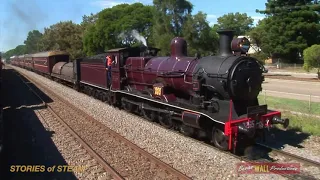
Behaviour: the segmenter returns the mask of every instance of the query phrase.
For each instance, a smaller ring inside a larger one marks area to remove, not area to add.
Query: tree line
[[[186,0],[154,0],[152,5],[144,5],[140,3],[130,4],[122,4],[104,9],[96,14],[84,15],[80,24],[77,24],[71,21],[62,21],[45,28],[43,34],[38,30],[33,30],[29,32],[27,38],[22,45],[8,51],[3,56],[8,59],[11,56],[50,50],[64,50],[69,52],[72,59],[101,53],[113,48],[132,46],[139,46],[143,43],[135,38],[133,32],[135,31],[145,37],[147,46],[161,48],[160,55],[168,55],[170,51],[170,41],[177,36],[184,37],[188,43],[188,55],[193,56],[199,52],[202,56],[216,54],[218,50],[218,35],[216,31],[221,28],[235,30],[235,36],[242,35],[247,35],[251,38],[251,42],[256,44],[262,50],[252,55],[261,60],[272,57],[281,58],[284,62],[297,63],[303,58],[303,51],[313,45],[319,44],[320,36],[319,12],[320,8],[317,1],[309,0],[293,0],[289,1],[285,0],[268,0],[265,9],[256,11],[266,16],[263,20],[259,21],[257,25],[253,26],[254,19],[245,13],[229,13],[222,16],[217,19],[217,24],[210,26],[207,20],[207,14],[200,11],[192,16],[193,4]],[[314,63],[309,63],[308,68],[309,66]]]

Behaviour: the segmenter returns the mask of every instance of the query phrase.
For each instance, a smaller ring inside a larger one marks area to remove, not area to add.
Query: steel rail
[[[271,147],[267,145],[259,143],[257,143],[255,144],[261,147],[265,148],[269,150],[273,153],[281,155],[291,159],[296,160],[310,166],[314,166],[320,168],[320,162],[319,162],[306,158],[300,156],[287,152],[277,149]]]
[[[119,134],[106,126],[78,108],[77,108],[72,104],[59,96],[55,93],[49,89],[38,83],[34,81],[27,75],[25,73],[19,72],[20,73],[27,79],[39,88],[44,89],[49,93],[45,94],[49,94],[65,104],[72,109],[80,114],[88,120],[98,124],[106,129],[108,134],[121,141],[129,147],[138,153],[142,155],[159,166],[163,168],[168,172],[172,174],[177,176],[180,179],[186,179],[190,180],[192,179],[168,164],[157,158],[143,149],[136,145]],[[105,162],[100,156],[101,160]],[[86,146],[88,146],[89,147],[90,146],[86,144]],[[71,129],[68,125],[67,126]]]

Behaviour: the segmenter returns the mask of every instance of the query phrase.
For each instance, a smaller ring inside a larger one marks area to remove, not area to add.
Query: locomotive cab
[[[111,84],[113,90],[123,90],[127,84],[128,82],[128,70],[132,70],[137,71],[140,73],[147,61],[154,56],[156,56],[160,49],[155,48],[151,47],[142,46],[140,47],[134,47],[122,48],[112,49],[107,51],[107,55],[110,55],[112,58],[111,81],[112,86]],[[104,62],[105,66],[107,64],[105,60]]]

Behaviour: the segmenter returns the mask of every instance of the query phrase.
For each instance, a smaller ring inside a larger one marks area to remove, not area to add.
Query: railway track
[[[289,159],[294,160],[295,160],[302,163],[307,166],[312,166],[320,168],[320,162],[314,161],[310,159],[299,156],[280,150],[276,149],[266,145],[258,143],[255,144],[270,151],[271,153],[283,156]]]
[[[45,89],[46,92],[60,101],[67,106],[71,108],[75,111],[80,114],[87,119],[100,125],[106,127],[103,129],[107,130],[106,134],[107,133],[112,137],[123,143],[138,154],[146,158],[157,167],[164,169],[167,174],[170,174],[178,178],[174,179],[192,179],[187,176],[181,172],[162,161],[146,151],[142,149],[125,138],[114,131],[108,128],[104,125],[82,111],[77,108],[73,105],[60,97],[50,90],[34,81],[27,75],[21,72],[18,72],[22,75],[29,81],[38,87],[38,88]],[[28,82],[25,81],[20,77],[23,83],[32,91],[35,96],[41,100],[43,105],[48,108],[48,109],[59,121],[77,140],[87,151],[92,157],[94,157],[105,170],[105,171],[110,173],[115,179],[125,179],[125,177],[121,175],[118,170],[114,168],[107,162],[87,143],[86,143],[84,139],[80,137],[78,133],[69,126],[58,114],[50,104],[45,102],[41,96],[33,89],[29,86]]]

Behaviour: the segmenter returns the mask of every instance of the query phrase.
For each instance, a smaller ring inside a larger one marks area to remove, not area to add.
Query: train
[[[78,91],[89,95],[118,108],[143,117],[149,121],[158,123],[166,128],[175,130],[187,136],[197,138],[206,139],[214,146],[224,151],[229,151],[233,153],[243,153],[246,148],[261,140],[265,140],[268,135],[268,129],[276,124],[280,124],[286,129],[289,124],[289,118],[281,118],[281,111],[270,110],[266,104],[260,105],[258,101],[258,96],[262,88],[265,70],[263,65],[256,59],[247,54],[250,47],[250,41],[246,38],[233,38],[234,30],[218,30],[219,38],[219,54],[201,57],[199,54],[194,57],[187,55],[187,42],[183,37],[174,37],[170,43],[171,52],[169,56],[158,56],[160,49],[146,46],[134,47],[126,47],[111,49],[103,53],[92,56],[69,60],[69,53],[62,51],[50,51],[11,57],[11,64],[40,74],[60,83],[71,87]],[[108,79],[106,56],[110,56],[112,60],[111,79]]]

